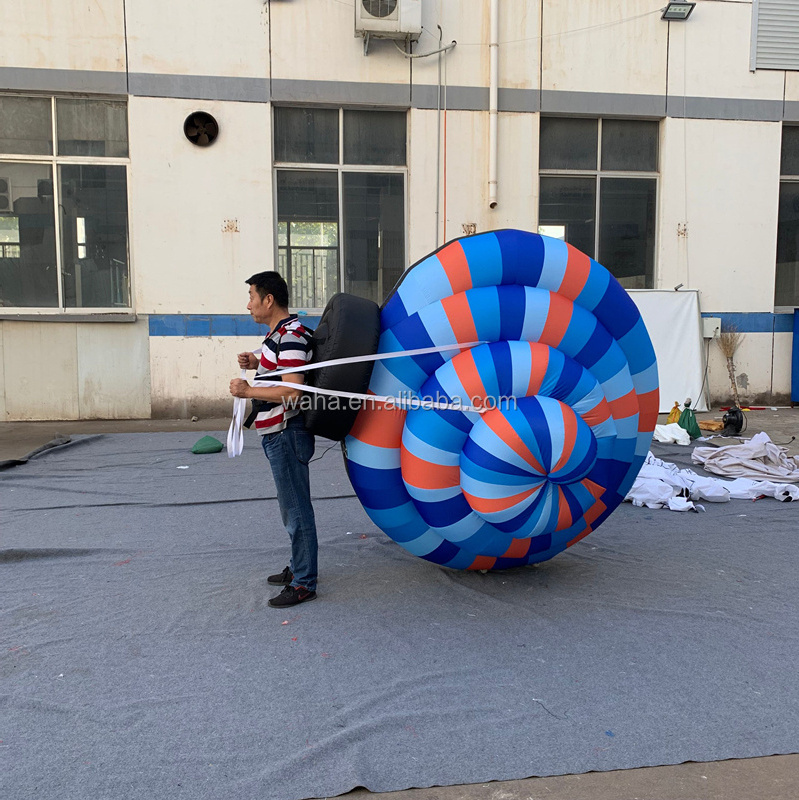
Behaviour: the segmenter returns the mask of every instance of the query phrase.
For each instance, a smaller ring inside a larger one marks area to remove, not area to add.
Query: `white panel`
[[[662,126],[662,146],[659,223],[658,288],[669,289],[681,283],[688,289],[700,289],[703,312],[773,311],[781,127],[779,123],[707,120],[665,119]]]
[[[267,78],[269,65],[268,4],[255,0],[222,4],[179,0],[135,0],[127,5],[128,48],[131,73],[144,73]]]
[[[6,404],[6,414],[8,420],[65,420],[78,418],[77,363],[76,324],[72,323],[5,322],[3,326]]]
[[[233,399],[229,392],[229,380],[240,377],[236,359],[237,353],[258,348],[264,337],[247,337],[152,337],[150,341],[150,361],[152,396],[152,413],[154,418],[189,418],[194,415],[201,417],[223,416],[232,413]]]
[[[666,61],[668,25],[660,19],[660,11],[653,9],[651,0],[628,0],[624,2],[564,2],[560,0],[543,0],[542,55],[542,88],[546,90],[663,95],[666,85]]]
[[[628,292],[639,310],[646,326],[657,358],[660,392],[660,413],[668,412],[676,401],[682,404],[688,397],[692,399],[692,408],[697,411],[708,411],[703,389],[704,365],[703,343],[698,293],[694,292],[674,292],[636,290]]]
[[[135,323],[104,324],[100,323],[77,323],[79,418],[84,419],[133,419],[150,417],[149,348],[149,331],[147,320],[140,320]]]
[[[3,66],[33,68],[111,71],[125,71],[124,0],[85,0],[81,2],[54,2],[50,0],[24,0],[24,2],[3,2],[0,29],[0,62]]]
[[[255,272],[273,267],[272,172],[271,167],[270,108],[267,104],[193,101],[131,97],[129,109],[131,158],[130,199],[131,246],[137,311],[141,313],[246,313],[245,279]],[[183,134],[184,118],[199,108],[212,114],[220,124],[220,136],[212,146],[204,148],[191,144]]]
[[[437,134],[438,128],[436,111],[424,111],[413,109],[408,114],[408,162],[409,166],[408,177],[409,216],[408,223],[408,265],[413,264],[436,248],[436,202]],[[439,219],[439,239],[438,244],[442,244],[443,222]]]
[[[756,65],[758,69],[799,70],[799,4],[793,0],[758,0],[753,6],[753,11],[756,18],[753,22],[756,26]]]
[[[772,72],[751,72],[749,68],[751,43],[750,30],[750,9],[745,3],[705,2],[699,4],[687,22],[669,22],[669,65],[668,88],[673,111],[676,97],[683,95],[689,98],[714,98],[757,99],[781,101],[783,96],[783,75]],[[708,114],[716,116],[711,105]]]

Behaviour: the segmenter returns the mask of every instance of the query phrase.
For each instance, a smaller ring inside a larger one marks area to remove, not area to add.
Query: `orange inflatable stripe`
[[[563,419],[564,427],[564,442],[562,454],[552,471],[555,472],[563,468],[573,451],[577,433],[577,421],[576,416],[572,413],[568,413],[561,407],[561,415]]]
[[[567,548],[573,545],[578,542],[584,538],[592,532],[593,528],[589,525],[586,529],[571,540],[567,543]]]
[[[402,432],[407,414],[406,410],[396,408],[390,409],[365,407],[359,412],[351,432],[353,437],[367,444],[379,447],[392,448],[397,448],[401,445]]]
[[[556,349],[560,344],[570,323],[573,311],[573,305],[569,300],[559,294],[550,294],[550,302],[547,320],[541,335],[541,341]]]
[[[477,367],[472,356],[471,352],[466,352],[455,358],[451,362],[462,385],[468,398],[486,398],[486,391]]]
[[[499,438],[509,446],[525,461],[533,467],[533,469],[543,475],[547,472],[535,458],[521,439],[518,434],[504,415],[498,412],[489,412],[483,416],[483,420]]]
[[[451,286],[453,294],[457,294],[473,287],[468,262],[460,242],[454,242],[438,252],[437,257],[444,269]]]
[[[584,288],[589,276],[590,270],[590,258],[586,255],[572,246],[567,244],[568,254],[567,264],[564,277],[558,292],[574,302]]]
[[[659,407],[659,389],[647,393],[638,395],[638,400],[640,411],[639,426],[639,430],[652,430],[656,424]]]
[[[595,499],[601,497],[606,488],[600,485],[595,482],[588,479],[582,480],[582,486],[588,490],[591,495]]]
[[[571,510],[565,497],[562,488],[558,486],[558,509],[559,507],[558,520],[556,530],[564,530],[570,527],[575,523],[572,515]]]
[[[502,556],[504,558],[523,558],[527,556],[529,552],[532,543],[532,539],[513,539],[511,544]]]
[[[492,513],[508,509],[524,500],[540,490],[541,486],[537,486],[529,490],[512,496],[501,498],[487,498],[477,497],[464,491],[463,493],[472,508],[478,513]]]
[[[606,399],[602,397],[602,400],[593,408],[588,411],[581,414],[582,419],[590,426],[598,425],[611,417],[611,410]]]
[[[531,355],[531,371],[526,396],[530,397],[538,393],[541,387],[549,365],[549,348],[543,347],[534,343],[530,343]]]
[[[441,302],[451,328],[457,342],[470,342],[478,340],[477,334],[471,309],[465,294],[461,293],[443,299]]]
[[[401,468],[404,481],[411,486],[422,489],[438,489],[451,488],[459,485],[460,479],[460,471],[458,466],[438,465],[424,460],[417,457],[404,448],[401,449]]]
[[[589,508],[583,516],[584,520],[589,526],[605,511],[607,507],[601,500],[597,500],[597,502]]]
[[[466,568],[469,570],[490,570],[495,564],[497,559],[492,557],[484,556],[477,556],[469,567]]]
[[[609,402],[613,415],[614,419],[623,419],[634,415],[639,412],[639,405],[638,396],[634,389],[625,395],[615,400]]]

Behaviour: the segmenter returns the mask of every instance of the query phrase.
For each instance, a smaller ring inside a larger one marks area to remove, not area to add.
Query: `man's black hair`
[[[254,287],[262,300],[268,294],[273,295],[276,305],[282,308],[287,308],[289,304],[289,297],[287,284],[284,278],[276,271],[263,271],[255,274],[245,281],[245,283]]]

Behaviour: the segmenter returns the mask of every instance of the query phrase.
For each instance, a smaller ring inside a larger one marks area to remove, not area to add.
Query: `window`
[[[750,69],[754,71],[758,69],[799,70],[799,8],[793,0],[753,0],[750,63]]]
[[[405,262],[406,113],[401,111],[330,109],[278,107],[274,108],[274,156],[276,172],[278,270],[288,280],[291,307],[311,309],[323,308],[332,294],[343,290],[381,303],[403,273]]]
[[[539,152],[540,185],[539,232],[566,241],[604,265],[627,288],[652,288],[654,281],[655,232],[659,127],[656,121],[541,117]]]
[[[127,181],[128,147],[126,102],[114,100],[33,97],[0,94],[0,305],[3,309],[52,310],[85,309],[117,309],[130,307],[127,219]]]
[[[799,126],[783,126],[782,133],[780,180],[775,287],[774,306],[799,306]]]

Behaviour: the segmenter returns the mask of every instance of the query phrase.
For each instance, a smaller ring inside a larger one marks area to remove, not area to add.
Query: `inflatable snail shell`
[[[623,501],[647,454],[658,411],[658,382],[655,355],[641,316],[627,293],[604,267],[564,242],[524,231],[502,230],[454,240],[410,268],[382,308],[379,353],[480,341],[472,348],[376,362],[371,375],[369,394],[440,401],[449,407],[404,409],[386,404],[365,405],[346,439],[348,473],[355,491],[372,521],[410,553],[446,567],[462,569],[501,569],[547,560],[589,534]]]

